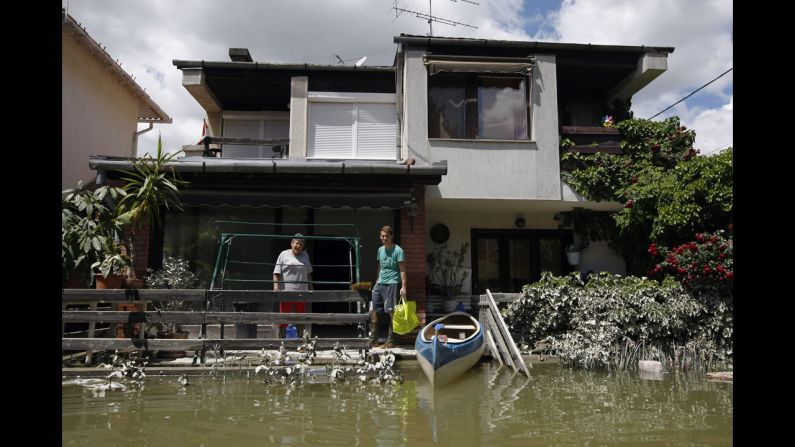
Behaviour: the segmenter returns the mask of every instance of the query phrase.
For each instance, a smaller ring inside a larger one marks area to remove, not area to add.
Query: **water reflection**
[[[304,386],[270,385],[247,378],[191,378],[191,386],[183,387],[173,378],[147,378],[144,387],[130,387],[124,392],[107,392],[102,398],[77,385],[63,386],[63,445],[98,446],[197,446],[328,445],[453,445],[457,447],[480,445],[636,445],[642,443],[657,445],[728,445],[732,444],[733,384],[707,381],[696,374],[665,373],[660,380],[644,380],[637,375],[580,371],[549,364],[533,367],[530,380],[505,367],[481,363],[450,385],[435,390],[418,367],[403,367],[404,385],[344,384],[308,384]]]

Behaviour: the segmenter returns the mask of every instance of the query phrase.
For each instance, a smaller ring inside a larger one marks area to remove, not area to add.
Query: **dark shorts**
[[[399,290],[399,283],[389,284],[385,284],[377,283],[372,290],[372,310],[384,312],[391,312],[394,308]]]

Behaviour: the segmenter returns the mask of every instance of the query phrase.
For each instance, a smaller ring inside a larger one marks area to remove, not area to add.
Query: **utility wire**
[[[697,89],[691,93],[670,106],[659,112],[648,119],[650,120],[661,114],[666,111],[685,100],[697,92],[709,85],[723,76],[734,69],[732,67],[727,70],[712,80]]]
[[[727,148],[733,144],[734,143],[729,143],[718,147],[708,152],[703,153],[702,155],[708,155],[720,150],[723,149]]]

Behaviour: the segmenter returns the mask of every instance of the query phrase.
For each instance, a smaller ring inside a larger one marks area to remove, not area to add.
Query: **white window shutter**
[[[358,119],[356,125],[357,153],[355,158],[364,159],[395,160],[397,155],[396,142],[397,122],[396,113],[396,107],[394,103],[358,103]]]
[[[307,153],[307,157],[338,159],[353,158],[354,134],[354,103],[311,103],[309,110],[309,129]]]

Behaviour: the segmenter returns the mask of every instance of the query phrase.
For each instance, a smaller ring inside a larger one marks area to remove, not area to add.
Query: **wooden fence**
[[[269,304],[285,301],[320,303],[364,303],[369,297],[369,291],[328,291],[296,292],[253,290],[150,289],[62,289],[62,323],[88,323],[87,338],[68,338],[62,335],[62,350],[86,350],[86,363],[90,363],[92,350],[137,350],[142,351],[175,350],[199,351],[203,363],[205,352],[209,349],[278,349],[283,342],[286,348],[296,348],[302,344],[302,339],[270,338],[224,338],[224,324],[279,324],[324,325],[361,324],[367,327],[368,315],[360,313],[302,313],[238,312],[232,310],[242,304]],[[198,338],[188,339],[160,339],[146,338],[145,326],[156,323],[167,324],[200,324],[202,328]],[[141,324],[137,338],[95,338],[96,323]],[[199,303],[200,311],[161,312],[147,309],[150,302],[175,299]],[[351,349],[364,349],[370,347],[369,338],[319,338],[316,346],[321,349],[332,348],[336,343]],[[142,311],[97,310],[98,304],[111,304],[111,308],[137,305]],[[221,324],[220,338],[206,339],[208,324]],[[88,310],[66,310],[67,305],[88,304]]]

